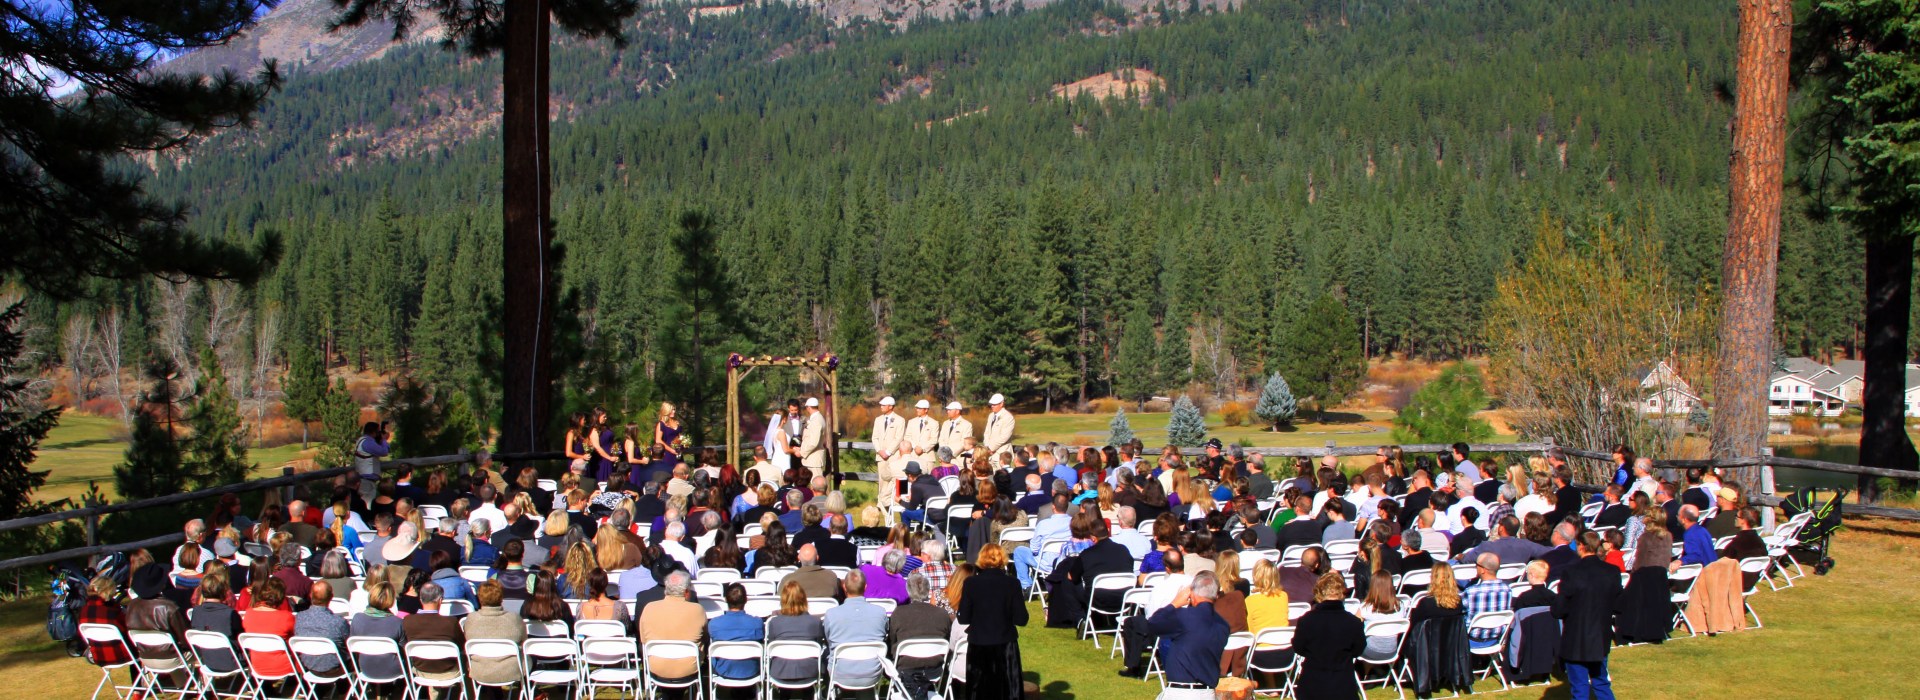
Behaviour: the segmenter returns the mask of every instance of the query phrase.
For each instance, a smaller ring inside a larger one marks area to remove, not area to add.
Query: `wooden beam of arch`
[[[819,374],[824,381],[827,395],[824,408],[828,415],[828,460],[826,472],[838,482],[838,463],[839,433],[832,427],[838,423],[838,391],[837,368],[840,359],[832,352],[809,356],[746,356],[736,353],[729,355],[727,363],[727,461],[738,469],[745,469],[740,459],[741,446],[739,392],[740,380],[757,367],[777,367],[810,370]]]

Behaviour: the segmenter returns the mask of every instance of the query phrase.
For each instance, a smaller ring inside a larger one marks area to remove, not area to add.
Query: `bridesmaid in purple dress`
[[[680,462],[681,455],[675,443],[681,434],[682,425],[677,418],[677,410],[673,403],[662,402],[659,413],[659,420],[656,424],[654,439],[654,445],[662,450],[664,458],[656,460],[651,467],[651,471],[662,471],[670,473]]]
[[[592,456],[592,471],[599,481],[606,481],[612,474],[616,464],[620,461],[613,454],[616,449],[616,435],[611,423],[610,417],[604,407],[596,407],[593,412],[592,427],[589,437],[589,445]]]

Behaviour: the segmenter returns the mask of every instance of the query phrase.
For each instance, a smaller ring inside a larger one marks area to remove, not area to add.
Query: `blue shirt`
[[[868,642],[885,642],[888,619],[886,612],[862,596],[850,596],[844,603],[828,611],[823,617],[825,635],[830,649],[849,643]],[[858,682],[865,682],[879,677],[883,671],[877,660],[839,661],[834,669],[834,675]]]
[[[654,588],[658,584],[647,567],[635,567],[620,574],[615,582],[618,587],[620,599],[632,601],[637,593]]]
[[[730,610],[708,621],[708,635],[711,641],[764,641],[764,625],[762,620],[737,610]],[[750,660],[736,660],[714,659],[713,670],[725,678],[737,680],[752,678],[759,672],[759,662]]]
[[[1496,581],[1479,581],[1460,591],[1460,595],[1469,621],[1475,616],[1487,612],[1505,611],[1510,609],[1513,596],[1510,587],[1506,582]],[[1498,641],[1503,628],[1479,629],[1470,628],[1468,634],[1471,644],[1476,647],[1486,646]]]
[[[1718,560],[1719,556],[1713,545],[1714,539],[1704,524],[1696,523],[1685,531],[1683,541],[1683,552],[1681,560],[1682,564],[1696,564],[1708,565]]]
[[[1079,479],[1078,472],[1069,464],[1062,463],[1056,465],[1052,472],[1052,476],[1057,480],[1064,479],[1069,486],[1075,485],[1079,483]]]
[[[1159,660],[1169,682],[1198,684],[1212,689],[1219,678],[1220,661],[1231,633],[1228,623],[1215,611],[1211,602],[1202,602],[1184,607],[1164,606],[1145,621],[1148,633],[1160,637]]]
[[[1628,485],[1632,480],[1632,471],[1627,465],[1623,464],[1617,467],[1613,475],[1612,483],[1624,486]]]

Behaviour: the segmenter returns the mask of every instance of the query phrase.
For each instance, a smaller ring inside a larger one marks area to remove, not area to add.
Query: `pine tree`
[[[1191,377],[1192,362],[1190,337],[1184,319],[1177,319],[1170,314],[1166,320],[1164,337],[1160,341],[1157,365],[1159,382],[1162,387],[1173,389],[1185,387]]]
[[[1169,444],[1182,447],[1197,447],[1204,442],[1206,429],[1203,416],[1189,397],[1183,394],[1176,401],[1173,407],[1167,430]]]
[[[1151,318],[1144,307],[1145,303],[1140,303],[1126,318],[1114,367],[1114,392],[1118,397],[1141,405],[1152,395],[1154,388],[1158,385],[1154,370],[1154,331]]]
[[[322,468],[340,467],[349,464],[353,446],[362,434],[361,409],[349,390],[345,379],[338,379],[325,394],[321,415],[323,442],[315,463]]]
[[[1135,438],[1135,434],[1125,413],[1124,408],[1119,408],[1109,423],[1109,436],[1106,444],[1113,446],[1119,446],[1129,443]]]
[[[1286,380],[1279,373],[1272,373],[1264,386],[1254,409],[1254,414],[1270,424],[1272,430],[1276,432],[1283,426],[1291,422],[1297,413],[1297,403]]]
[[[1422,443],[1480,442],[1492,436],[1493,430],[1490,422],[1476,417],[1477,412],[1486,408],[1489,398],[1480,371],[1473,365],[1460,361],[1451,365],[1417,391],[1394,419],[1393,440],[1405,443]]]
[[[180,447],[172,428],[178,399],[174,383],[177,372],[170,359],[158,357],[143,370],[151,385],[141,396],[141,407],[135,412],[130,441],[121,464],[114,466],[115,488],[121,497],[134,500],[190,491],[190,481]]]
[[[0,313],[0,520],[16,518],[32,512],[32,493],[46,482],[48,471],[31,471],[29,467],[34,462],[39,444],[56,424],[62,408],[31,410],[27,408],[28,379],[16,373],[20,370],[20,357],[25,347],[25,334],[18,329],[25,312],[25,302],[16,302]]]
[[[247,449],[245,443],[245,428],[237,400],[212,349],[203,347],[200,358],[201,378],[197,400],[186,420],[193,433],[185,442],[184,459],[189,477],[195,488],[205,488],[243,481],[254,466],[247,462]]]
[[[1711,425],[1711,419],[1707,408],[1702,404],[1696,402],[1693,406],[1689,413],[1688,420],[1689,426],[1696,431],[1700,431],[1709,429]]]
[[[671,308],[667,322],[661,326],[659,344],[669,361],[661,365],[656,376],[662,392],[681,406],[679,416],[695,444],[705,444],[708,429],[719,424],[715,402],[724,402],[724,373],[717,371],[726,355],[723,348],[739,333],[740,323],[730,280],[724,273],[720,250],[717,246],[718,232],[711,217],[702,212],[690,210],[682,214],[672,248],[679,256],[679,268],[672,282],[679,297]]]
[[[302,448],[305,449],[310,441],[309,425],[320,420],[328,386],[324,361],[308,345],[301,345],[294,350],[289,371],[284,383],[285,400],[284,411],[288,417],[299,422],[302,429]]]
[[[1284,338],[1281,373],[1289,378],[1296,395],[1311,398],[1316,412],[1324,419],[1325,408],[1340,402],[1357,389],[1366,369],[1366,362],[1360,347],[1359,330],[1352,315],[1343,304],[1329,294],[1322,294],[1297,318]]]

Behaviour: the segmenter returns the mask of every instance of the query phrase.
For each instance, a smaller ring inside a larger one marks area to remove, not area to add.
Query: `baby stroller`
[[[87,595],[88,580],[84,572],[67,565],[55,564],[48,567],[52,597],[47,616],[47,631],[51,639],[62,643],[70,657],[81,657],[85,651],[85,644],[77,632],[77,621],[80,609],[84,606]]]
[[[1814,563],[1815,574],[1824,575],[1828,573],[1835,564],[1830,555],[1831,538],[1842,524],[1842,504],[1849,491],[1843,488],[1830,490],[1831,496],[1822,496],[1822,489],[1799,489],[1781,503],[1781,507],[1789,518],[1805,513],[1813,514],[1806,526],[1800,530],[1797,537],[1798,543],[1789,547],[1790,555],[1802,560],[1810,557]]]

